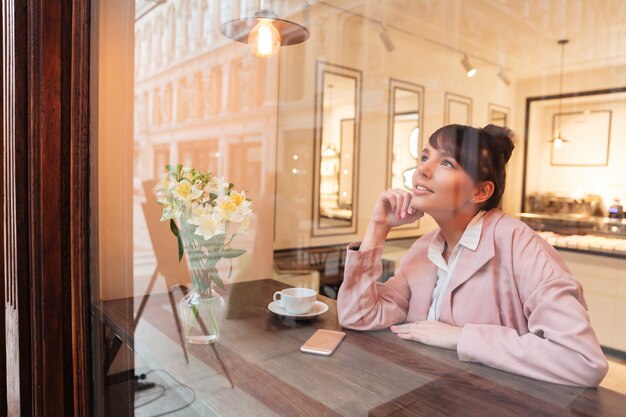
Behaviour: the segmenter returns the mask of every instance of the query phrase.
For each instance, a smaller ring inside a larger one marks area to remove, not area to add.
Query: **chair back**
[[[156,260],[159,272],[165,279],[169,289],[179,285],[188,285],[191,280],[186,257],[178,261],[178,243],[176,237],[171,233],[169,222],[161,222],[162,206],[157,203],[156,195],[154,191],[157,181],[155,180],[148,180],[143,182],[144,191],[146,202],[142,204],[142,209]]]

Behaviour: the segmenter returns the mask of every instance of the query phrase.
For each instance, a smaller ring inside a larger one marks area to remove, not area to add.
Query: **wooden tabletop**
[[[318,328],[339,330],[335,301],[324,297],[317,297],[329,306],[328,312],[308,321],[276,316],[267,309],[273,293],[287,286],[271,279],[232,284],[227,297],[227,311],[218,345],[219,352],[234,382],[235,390],[231,389],[212,350],[207,346],[187,345],[190,356],[216,371],[211,381],[215,386],[197,394],[199,399],[217,409],[216,415],[333,416],[461,416],[465,417],[550,416],[626,417],[626,396],[606,389],[581,389],[542,382],[503,372],[477,364],[460,362],[455,351],[436,348],[400,339],[388,330],[372,332],[345,331],[347,336],[333,355],[328,357],[303,353],[298,349]],[[94,309],[103,321],[140,355],[143,349],[152,350],[155,345],[141,347],[132,330],[132,324],[121,320],[134,305],[131,298],[103,302]],[[154,295],[142,317],[174,343],[178,343],[178,336],[172,318],[166,293]],[[192,365],[176,367],[178,372],[194,372]]]

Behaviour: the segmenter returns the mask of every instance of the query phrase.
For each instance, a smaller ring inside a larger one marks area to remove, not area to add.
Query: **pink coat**
[[[537,379],[574,386],[597,386],[608,370],[608,365],[590,323],[581,289],[556,251],[524,223],[491,209],[485,216],[479,245],[475,252],[463,247],[440,311],[440,321],[463,328],[456,348],[460,361],[479,362],[492,367]],[[375,282],[381,273],[382,246],[364,252],[348,249],[344,279],[337,300],[339,320],[343,327],[359,330],[373,330],[386,328],[394,324],[426,319],[437,278],[437,268],[428,258],[428,249],[435,230],[418,239],[403,258],[394,276],[384,284]]]

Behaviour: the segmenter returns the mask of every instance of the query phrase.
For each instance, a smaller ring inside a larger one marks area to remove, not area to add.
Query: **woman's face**
[[[413,176],[413,197],[411,205],[415,208],[429,214],[434,217],[451,217],[457,212],[466,208],[470,208],[472,204],[470,200],[473,194],[474,181],[460,165],[453,156],[442,150],[437,150],[428,144],[422,152],[418,166]]]

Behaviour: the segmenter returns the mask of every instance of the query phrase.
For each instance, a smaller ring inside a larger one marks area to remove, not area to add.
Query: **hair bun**
[[[490,124],[481,129],[495,139],[496,146],[497,146],[501,153],[505,164],[508,162],[512,154],[512,152],[515,146],[514,142],[515,140],[515,135],[513,131],[505,127],[502,127]]]

